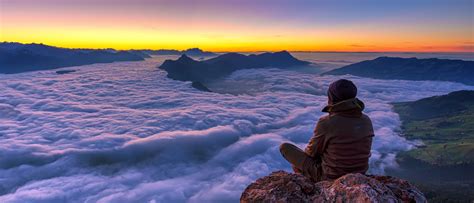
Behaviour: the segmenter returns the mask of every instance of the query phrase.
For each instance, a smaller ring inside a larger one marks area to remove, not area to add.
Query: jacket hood
[[[365,106],[363,102],[357,98],[352,98],[350,99],[341,101],[337,103],[330,105],[325,106],[322,110],[322,112],[334,113],[345,112],[361,112],[364,110]]]

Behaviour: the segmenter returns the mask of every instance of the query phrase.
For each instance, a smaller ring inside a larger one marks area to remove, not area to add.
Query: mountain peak
[[[204,51],[198,48],[192,48],[188,49],[184,51],[181,52],[184,54],[186,54],[192,56],[212,56],[216,55],[215,53]]]
[[[167,60],[159,67],[168,72],[168,77],[173,79],[182,80],[198,81],[200,82],[213,80],[228,75],[237,70],[243,69],[272,67],[275,68],[289,68],[295,66],[307,65],[310,62],[301,61],[288,54],[286,55],[287,52],[280,52],[276,53],[265,53],[257,55],[253,54],[247,56],[239,53],[228,53],[209,59],[200,61],[196,61],[187,56],[187,54],[183,54],[178,60]]]
[[[178,60],[177,61],[183,62],[196,61],[185,54],[182,54]]]
[[[290,55],[290,53],[288,51],[284,50],[276,52],[273,53],[278,54],[286,54]]]
[[[184,51],[195,51],[202,52],[204,51],[199,48],[190,48]]]

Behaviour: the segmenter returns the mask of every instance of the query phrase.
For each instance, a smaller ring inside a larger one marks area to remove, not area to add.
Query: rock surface
[[[311,182],[308,178],[298,174],[292,174],[282,171],[278,171],[257,180],[246,188],[241,197],[241,202],[427,202],[425,197],[420,191],[405,180],[388,176],[368,176],[360,174],[348,174],[333,181],[323,181],[316,183]]]

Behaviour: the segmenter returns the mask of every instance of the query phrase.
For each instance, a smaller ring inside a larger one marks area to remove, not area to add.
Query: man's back
[[[320,121],[326,129],[325,148],[322,155],[322,167],[324,177],[328,179],[334,179],[348,173],[365,173],[368,168],[368,162],[370,155],[371,146],[373,134],[372,124],[368,116],[363,114],[359,117],[350,117],[335,114],[337,115],[329,115],[322,119]]]
[[[307,147],[306,152],[310,156],[314,158],[321,158],[322,171],[323,179],[335,179],[348,173],[365,173],[368,168],[368,162],[370,155],[372,140],[374,134],[372,124],[369,117],[362,113],[364,105],[359,99],[350,99],[331,106],[326,111],[330,114],[323,117],[319,120],[312,139]]]
[[[357,92],[357,88],[350,80],[341,79],[330,84],[328,91],[328,104],[322,111],[330,114],[323,117],[319,120],[312,136],[304,152],[293,144],[287,143],[280,144],[280,152],[287,161],[290,162],[295,172],[302,174],[316,182],[322,180],[335,179],[348,173],[364,173],[368,170],[372,139],[374,135],[373,128],[370,118],[366,115],[362,113],[365,107],[363,102],[356,98]]]

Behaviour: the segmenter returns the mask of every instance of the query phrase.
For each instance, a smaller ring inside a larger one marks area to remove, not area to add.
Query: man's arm
[[[326,135],[322,119],[320,119],[317,124],[315,128],[314,133],[309,142],[305,150],[306,154],[314,158],[316,158],[322,155],[325,147],[325,141]]]

